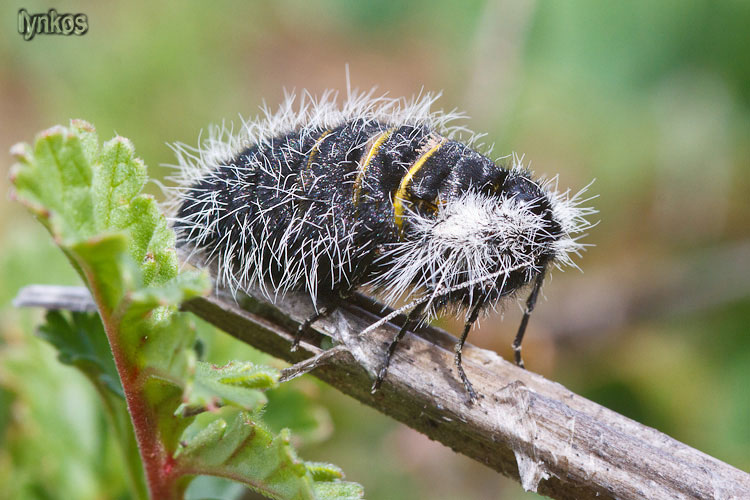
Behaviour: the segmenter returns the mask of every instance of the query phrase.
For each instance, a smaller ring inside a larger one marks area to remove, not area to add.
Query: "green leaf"
[[[37,215],[88,286],[101,314],[101,323],[86,315],[73,315],[69,322],[61,313],[50,313],[41,334],[58,348],[61,361],[77,366],[95,382],[112,390],[119,378],[126,396],[153,494],[180,496],[192,476],[208,474],[239,481],[275,498],[360,498],[361,487],[340,481],[342,475],[336,467],[302,462],[290,447],[288,429],[275,434],[259,419],[267,402],[265,390],[277,387],[278,371],[246,362],[233,362],[220,367],[198,362],[194,350],[195,330],[185,314],[178,311],[180,303],[208,292],[209,280],[205,273],[187,272],[179,273],[174,234],[153,198],[140,193],[147,179],[146,169],[129,140],[117,136],[100,147],[92,125],[74,120],[69,128],[54,127],[39,135],[33,147],[18,144],[11,150],[17,161],[11,176],[15,189],[13,195]],[[103,329],[120,373],[114,374]],[[122,425],[115,425],[120,435],[130,440]],[[104,393],[105,405],[116,406]]]
[[[344,478],[343,471],[335,465],[321,462],[306,462],[306,467],[315,481],[332,481]]]
[[[95,221],[93,215],[93,204],[90,191],[93,175],[91,164],[93,157],[90,134],[93,134],[93,128],[84,122],[73,122],[70,130],[59,126],[51,128],[39,135],[33,149],[25,145],[16,146],[11,150],[20,164],[10,173],[18,192],[20,201],[27,205],[37,215],[53,234],[65,237],[83,237],[95,234]]]
[[[75,366],[85,374],[95,384],[107,389],[119,397],[124,398],[124,394],[109,346],[100,318],[97,314],[72,312],[69,320],[66,314],[59,311],[48,311],[46,315],[46,322],[39,327],[38,332],[41,337],[55,346],[58,351],[58,359],[64,364]]]
[[[246,410],[253,411],[259,410],[266,405],[267,399],[263,391],[277,386],[279,375],[278,371],[270,367],[256,365],[250,362],[233,361],[221,367],[199,361],[196,366],[194,379],[187,399],[176,412],[183,414],[195,414],[201,411],[213,409],[228,405],[233,405]]]
[[[316,482],[314,485],[314,498],[321,500],[359,500],[364,498],[364,491],[361,485],[351,482]]]
[[[104,234],[63,247],[63,251],[76,263],[79,270],[92,291],[95,300],[103,313],[108,314],[114,310],[123,298],[126,285],[125,281],[132,278],[132,270],[127,269],[123,261],[125,251],[127,247],[127,237],[123,234]]]
[[[163,284],[141,288],[130,293],[126,309],[124,309],[122,320],[126,324],[132,321],[140,321],[147,317],[149,313],[160,307],[168,308],[204,294],[207,276],[203,273],[192,272],[188,271],[178,275],[173,279]]]
[[[232,478],[271,498],[296,499],[334,499],[345,498],[358,499],[363,498],[363,490],[358,484],[340,481],[344,474],[337,468],[316,463],[309,464],[299,459],[290,444],[289,431],[283,431],[275,436],[252,413],[226,408],[209,417],[215,418],[187,441],[175,456],[189,468],[210,474]]]
[[[130,234],[130,254],[136,262],[140,263],[144,285],[165,283],[177,275],[178,260],[174,249],[175,237],[155,201],[151,196],[140,193],[147,180],[146,167],[140,159],[135,157],[135,149],[130,141],[121,137],[117,137],[104,144],[99,159],[101,167],[96,170],[93,187],[95,212],[99,230],[127,230]]]

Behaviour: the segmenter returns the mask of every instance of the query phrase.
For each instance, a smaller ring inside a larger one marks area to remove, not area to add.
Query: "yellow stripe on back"
[[[317,139],[309,155],[306,167],[306,171],[309,171],[311,168],[319,149],[320,145],[325,138],[332,133],[332,129],[328,129]]]
[[[365,160],[361,165],[357,176],[354,183],[353,192],[353,203],[356,208],[359,203],[359,199],[361,195],[362,186],[365,173],[371,161],[378,152],[380,148],[392,133],[396,129],[389,129],[376,136],[365,158]]]
[[[408,201],[407,196],[407,189],[412,179],[425,163],[445,142],[445,138],[441,138],[435,144],[432,138],[425,146],[429,148],[417,159],[406,174],[402,179],[394,198],[394,221],[399,230],[400,235],[404,232],[402,225],[403,221],[404,203]],[[434,144],[430,147],[432,141]]]

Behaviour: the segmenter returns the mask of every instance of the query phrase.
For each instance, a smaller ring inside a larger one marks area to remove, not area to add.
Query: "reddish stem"
[[[119,344],[120,334],[117,321],[113,321],[111,311],[103,311],[100,292],[96,289],[90,272],[86,269],[85,273],[91,286],[93,298],[99,306],[100,314],[122,385],[144,469],[151,498],[155,500],[178,500],[183,498],[185,486],[178,481],[182,474],[175,466],[175,462],[160,441],[156,422],[143,393],[138,368],[127,357]]]

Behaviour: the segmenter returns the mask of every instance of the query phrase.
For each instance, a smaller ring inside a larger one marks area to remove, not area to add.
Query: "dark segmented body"
[[[534,181],[515,156],[512,168],[504,168],[464,144],[435,132],[433,126],[451,135],[440,114],[426,112],[430,97],[404,107],[353,93],[340,112],[325,98],[308,110],[305,106],[295,115],[291,110],[292,96],[276,115],[247,124],[242,136],[225,138],[216,133],[197,155],[182,147],[177,148],[182,173],[175,203],[174,223],[180,242],[199,251],[205,262],[217,261],[217,282],[234,291],[258,288],[272,299],[288,290],[308,291],[317,313],[300,324],[292,349],[315,320],[335,308],[335,298],[347,296],[360,285],[374,286],[386,303],[395,304],[400,297],[414,293],[409,304],[395,312],[408,311],[407,319],[391,343],[372,389],[382,383],[397,343],[412,325],[451,307],[466,312],[464,328],[454,352],[457,371],[472,401],[478,398],[462,366],[462,347],[481,310],[534,281],[513,346],[517,363],[522,366],[521,343],[549,265],[574,264],[570,256],[584,248],[574,236],[590,226],[584,217],[595,210],[580,207],[582,191],[571,198]],[[254,144],[234,154],[236,141]],[[274,136],[270,131],[285,128],[295,130]],[[389,315],[367,328],[366,332],[389,319]]]
[[[192,187],[192,193],[179,209],[176,226],[187,241],[196,241],[199,229],[181,225],[179,221],[194,219],[195,214],[215,211],[219,221],[199,244],[208,250],[238,239],[231,236],[244,232],[243,245],[237,252],[253,251],[244,245],[266,245],[262,261],[272,287],[277,287],[291,261],[304,260],[306,269],[314,269],[318,295],[332,294],[345,295],[358,286],[373,281],[391,265],[386,250],[389,245],[410,238],[409,210],[428,216],[440,210],[440,204],[458,198],[470,188],[538,203],[533,210],[544,213],[551,226],[539,238],[555,238],[561,229],[552,219],[550,205],[541,189],[525,175],[515,175],[460,142],[444,138],[423,127],[406,126],[394,127],[373,121],[353,120],[332,129],[303,128],[259,145],[250,146]],[[481,284],[443,296],[436,303],[469,303],[472,297],[488,302],[515,291],[533,278],[526,269],[498,277],[495,282]],[[301,276],[287,288],[304,290],[308,279]],[[429,291],[439,283],[428,278],[418,282]],[[318,243],[336,238],[336,243],[319,251]],[[554,254],[539,257],[538,267],[542,269]],[[302,216],[301,229],[290,232],[290,228]],[[202,193],[211,193],[212,199],[201,198]],[[332,255],[344,248],[347,255]],[[264,241],[256,241],[262,232]]]

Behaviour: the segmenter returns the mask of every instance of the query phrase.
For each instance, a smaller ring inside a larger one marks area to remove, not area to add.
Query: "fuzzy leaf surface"
[[[221,366],[199,361],[195,367],[194,378],[191,382],[190,389],[186,391],[189,395],[179,409],[177,413],[188,414],[195,414],[202,411],[214,409],[228,405],[236,406],[249,411],[257,411],[264,407],[268,401],[264,391],[276,387],[278,383],[279,372],[272,368],[247,362],[233,361]]]
[[[363,499],[363,488],[355,483],[342,481],[343,473],[335,466],[318,463],[308,463],[298,458],[291,444],[288,429],[274,435],[258,419],[257,414],[232,408],[225,408],[215,414],[206,416],[211,420],[184,442],[177,454],[182,463],[203,473],[227,477],[244,483],[251,488],[271,498],[284,499]],[[250,482],[246,478],[257,478]]]

